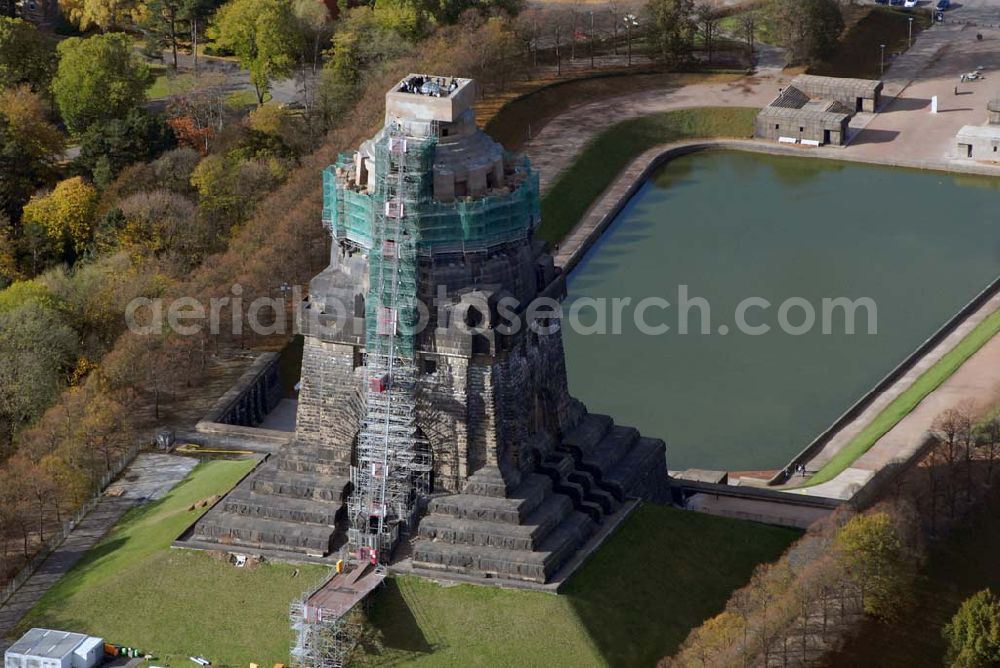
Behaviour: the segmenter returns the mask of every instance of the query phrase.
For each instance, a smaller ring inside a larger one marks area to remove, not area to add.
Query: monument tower
[[[330,265],[313,280],[302,312],[304,351],[295,440],[229,494],[195,529],[198,540],[324,556],[347,541],[353,552],[385,562],[402,533],[413,538],[412,565],[419,570],[545,582],[628,497],[663,498],[666,488],[665,446],[603,416],[593,415],[569,394],[558,318],[537,317],[564,296],[565,283],[543,241],[533,236],[539,223],[538,178],[526,159],[513,158],[476,126],[474,111],[475,81],[411,74],[387,93],[385,125],[380,133],[324,171],[324,221],[333,236]]]

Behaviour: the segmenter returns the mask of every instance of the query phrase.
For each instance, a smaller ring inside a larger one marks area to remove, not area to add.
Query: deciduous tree
[[[16,225],[20,220],[22,208],[32,194],[39,188],[53,183],[58,172],[58,164],[64,149],[64,137],[47,121],[44,102],[25,85],[0,92],[0,210]]]
[[[51,193],[35,197],[24,207],[24,220],[26,224],[36,224],[43,228],[51,239],[63,245],[66,253],[71,256],[77,255],[85,249],[92,239],[94,223],[94,214],[97,197],[96,189],[80,177],[74,177],[60,182]]]
[[[295,64],[295,55],[301,51],[302,36],[290,0],[231,0],[218,11],[213,33],[220,47],[230,50],[237,56],[242,67],[249,70],[251,82],[254,86],[259,104],[263,104],[271,83],[276,78],[289,75]]]
[[[75,134],[81,134],[95,123],[124,118],[132,110],[144,104],[147,89],[153,80],[150,70],[134,53],[127,36],[120,34],[108,34],[85,38],[70,38],[60,43],[58,49],[60,57],[58,69],[53,84],[53,90],[58,107],[69,130]]]
[[[83,32],[95,26],[105,33],[112,28],[122,26],[133,16],[137,8],[136,0],[59,0],[59,5],[65,16]]]
[[[31,24],[21,19],[0,17],[0,89],[27,83],[36,92],[47,91],[55,71],[56,59],[54,41]]]
[[[856,580],[861,591],[863,608],[866,612],[883,619],[894,619],[899,615],[907,599],[914,574],[914,564],[890,516],[883,511],[855,516],[841,529],[836,538],[839,558],[849,576]]]
[[[670,66],[678,65],[688,59],[693,48],[696,25],[694,21],[694,0],[649,0],[647,9],[653,23],[648,31],[649,40],[653,46],[653,56]]]
[[[991,590],[987,589],[977,593],[965,601],[943,631],[944,636],[949,643],[949,664],[957,668],[987,668],[1000,665],[1000,600]]]

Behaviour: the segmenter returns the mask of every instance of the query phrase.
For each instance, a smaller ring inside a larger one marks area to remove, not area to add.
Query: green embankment
[[[247,666],[251,661],[266,666],[287,662],[290,638],[288,608],[290,601],[323,577],[328,568],[270,564],[241,570],[201,552],[171,549],[169,544],[204,511],[188,509],[198,501],[226,492],[252,468],[252,460],[210,462],[200,465],[164,499],[133,509],[76,567],[45,595],[19,626],[19,632],[36,625],[92,633],[112,642],[138,648],[157,656],[156,665],[188,666],[191,654],[205,654],[218,666]]]
[[[860,433],[809,480],[807,486],[819,484],[833,479],[873,446],[884,435],[915,408],[919,403],[946,380],[988,341],[1000,332],[1000,310],[993,313],[977,326],[956,346],[920,376],[915,383],[896,398]]]
[[[558,243],[579,221],[587,209],[633,159],[654,146],[686,139],[732,137],[746,138],[752,135],[754,118],[759,110],[754,108],[736,107],[700,107],[665,112],[626,120],[607,129],[587,144],[576,161],[560,175],[542,201],[542,223],[538,235],[552,243]]]
[[[383,654],[367,658],[371,665],[482,666],[650,666],[676,649],[691,629],[722,609],[732,590],[747,582],[755,565],[776,559],[800,534],[795,531],[646,504],[638,509],[595,555],[572,577],[559,597],[545,593],[479,587],[470,585],[443,586],[414,577],[395,577],[374,599],[370,620],[382,635]]]
[[[390,578],[372,600],[371,619],[385,649],[365,659],[375,665],[410,663],[438,666],[557,666],[650,665],[675,649],[693,627],[721,609],[732,590],[746,582],[756,564],[777,558],[798,535],[795,531],[647,505],[639,508],[567,584],[564,595],[471,586],[443,586],[415,577]],[[202,654],[218,666],[287,663],[291,638],[288,623],[288,603],[326,575],[327,568],[270,564],[241,570],[201,552],[171,549],[170,542],[203,512],[188,510],[195,502],[229,490],[252,466],[249,461],[218,461],[201,465],[164,499],[134,510],[41,600],[19,627],[48,626],[92,633],[155,655],[157,666],[186,666],[190,655]]]

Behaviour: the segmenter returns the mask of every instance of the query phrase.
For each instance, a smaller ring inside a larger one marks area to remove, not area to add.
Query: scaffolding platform
[[[384,580],[386,571],[369,564],[356,565],[351,571],[336,575],[311,595],[306,601],[307,616],[310,611],[325,618],[340,618],[360,602]]]

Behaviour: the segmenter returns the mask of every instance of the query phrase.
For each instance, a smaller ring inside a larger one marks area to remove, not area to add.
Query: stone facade
[[[792,144],[821,145],[842,145],[846,143],[849,123],[854,114],[861,111],[874,112],[879,106],[882,83],[878,81],[804,75],[800,75],[793,80],[789,86],[781,90],[776,98],[760,111],[755,121],[754,137]]]
[[[557,308],[563,283],[544,244],[532,237],[537,221],[537,190],[532,208],[519,210],[526,219],[504,223],[511,229],[524,226],[520,238],[464,239],[474,250],[456,250],[454,243],[428,245],[417,261],[417,291],[427,307],[426,326],[415,337],[415,355],[418,374],[414,407],[418,444],[430,451],[433,495],[413,545],[413,564],[419,569],[545,582],[628,497],[667,498],[665,444],[614,424],[610,418],[592,415],[568,391],[561,333],[544,319],[531,326],[528,305],[546,295]],[[242,484],[196,526],[196,539],[320,555],[341,544],[342,508],[365,406],[365,340],[370,250],[350,237],[364,238],[364,229],[344,232],[334,220],[330,266],[312,281],[301,319],[305,341],[295,440]],[[435,157],[432,204],[438,212],[442,202],[468,202],[469,195],[457,199],[453,188],[502,152],[476,127],[471,107],[473,82],[461,79],[450,105],[435,96],[427,106],[426,116],[446,115],[428,126],[448,148]],[[341,167],[327,197],[342,197],[342,188],[365,193],[364,178],[375,178],[375,158],[354,156]],[[515,197],[533,184],[506,164],[500,170],[508,181],[489,181],[484,197]],[[393,90],[388,98],[390,110],[405,109],[411,127],[430,121],[421,116],[422,97]],[[439,172],[451,175],[442,196]]]
[[[961,128],[956,137],[956,158],[990,162],[1000,162],[1000,98],[995,98],[987,104],[988,121],[986,125],[974,126],[968,125]]]

